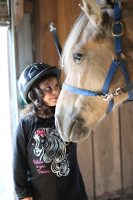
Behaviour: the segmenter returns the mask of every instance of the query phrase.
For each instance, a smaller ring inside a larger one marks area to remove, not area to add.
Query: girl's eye
[[[54,91],[59,91],[60,89],[60,84],[57,84],[53,86],[47,86],[41,91],[48,93],[52,93]]]
[[[43,90],[46,92],[51,92],[52,91],[52,87],[48,86]]]

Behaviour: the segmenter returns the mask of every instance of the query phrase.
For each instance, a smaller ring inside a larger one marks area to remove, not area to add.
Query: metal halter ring
[[[111,31],[112,29],[112,34],[114,37],[118,37],[123,35],[124,33],[124,26],[122,22],[118,21],[114,22],[112,24]],[[119,25],[120,31],[117,32],[116,29]]]

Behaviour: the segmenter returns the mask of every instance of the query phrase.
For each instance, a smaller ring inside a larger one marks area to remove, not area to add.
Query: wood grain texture
[[[125,195],[132,192],[133,190],[133,102],[128,102],[121,107],[120,112],[120,117],[121,135],[122,151],[122,155],[123,173],[123,187],[125,191]]]
[[[93,147],[92,137],[90,136],[89,138],[84,141],[79,143],[78,146],[78,160],[80,168],[84,181],[86,189],[88,195],[90,200],[93,200],[94,194],[94,171],[93,160],[94,154],[93,156],[93,151],[92,147]]]
[[[58,63],[58,56],[56,50],[54,46],[52,35],[49,30],[48,27],[49,22],[53,21],[56,25],[57,19],[57,1],[55,0],[36,0],[35,5],[35,13],[34,11],[35,17],[35,60],[44,61],[42,62],[48,63],[52,65],[57,65]]]
[[[106,196],[109,198],[111,194],[116,193],[121,190],[122,186],[121,185],[121,163],[120,150],[120,146],[119,133],[120,135],[119,128],[119,116],[117,111],[115,111],[115,112],[108,115],[105,118],[99,125],[95,130],[94,135],[94,146],[95,174],[96,194],[97,197]]]

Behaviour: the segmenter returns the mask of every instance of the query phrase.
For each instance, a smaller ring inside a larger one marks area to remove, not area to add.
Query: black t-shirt
[[[62,140],[59,135],[55,128],[54,121],[54,117],[46,118],[37,118],[32,115],[27,115],[25,118],[21,119],[18,125],[16,133],[14,140],[14,159],[13,166],[14,180],[16,192],[18,199],[20,199],[32,196],[34,200],[88,200],[85,190],[84,184],[82,178],[77,161],[76,148],[76,143],[67,143]]]

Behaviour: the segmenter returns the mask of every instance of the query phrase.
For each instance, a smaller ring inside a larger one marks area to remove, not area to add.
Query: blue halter
[[[114,5],[114,21],[112,25],[112,35],[114,36],[115,42],[115,54],[117,58],[116,59],[114,58],[110,66],[109,70],[105,79],[101,93],[99,93],[92,91],[84,89],[73,87],[75,86],[71,86],[65,83],[63,84],[62,89],[67,90],[75,94],[78,94],[86,96],[102,96],[106,97],[106,96],[108,93],[110,85],[115,74],[118,68],[120,67],[126,84],[127,85],[131,83],[130,78],[128,73],[126,64],[123,58],[122,48],[122,44],[121,37],[122,36],[124,32],[123,28],[123,24],[121,22],[121,4],[119,0],[116,0],[115,4]],[[107,113],[111,112],[114,105],[114,99],[112,98],[109,102],[108,108],[107,109]],[[130,89],[130,91],[128,91],[129,100],[133,100],[133,93]]]

